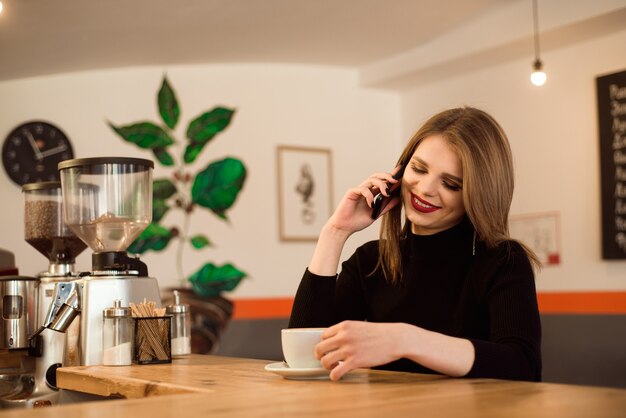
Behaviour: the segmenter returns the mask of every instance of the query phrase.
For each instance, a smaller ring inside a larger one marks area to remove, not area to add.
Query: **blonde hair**
[[[472,107],[465,107],[447,110],[433,116],[417,131],[407,144],[398,160],[398,165],[406,165],[423,139],[435,135],[441,135],[456,152],[462,164],[463,184],[463,201],[467,216],[474,227],[477,240],[481,241],[489,248],[496,247],[499,243],[509,240],[508,217],[514,189],[514,176],[512,156],[508,140],[502,128],[490,115],[483,111]],[[407,220],[401,225],[402,205],[399,204],[383,216],[380,232],[379,257],[374,271],[380,268],[389,282],[398,284],[402,279],[402,263],[400,249],[400,239],[408,234],[410,224]],[[535,267],[539,267],[540,263],[535,254],[528,248],[520,243]]]

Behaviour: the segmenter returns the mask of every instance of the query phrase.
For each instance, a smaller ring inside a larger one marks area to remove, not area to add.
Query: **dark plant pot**
[[[191,321],[191,352],[197,354],[208,354],[216,352],[218,348],[221,335],[231,318],[233,311],[233,303],[229,300],[221,296],[215,296],[205,297],[197,295],[192,289],[182,288],[168,288],[163,291],[162,304],[166,306],[173,303],[173,291],[176,290],[180,293],[180,302],[190,305]]]

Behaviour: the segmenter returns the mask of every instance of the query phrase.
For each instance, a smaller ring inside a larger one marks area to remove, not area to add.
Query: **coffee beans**
[[[70,229],[65,224],[62,219],[62,211],[61,202],[46,200],[25,201],[25,240],[51,261],[55,262],[70,263],[74,262],[76,256],[86,248],[86,244],[76,237]]]

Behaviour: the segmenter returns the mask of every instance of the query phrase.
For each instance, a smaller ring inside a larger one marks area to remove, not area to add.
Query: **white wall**
[[[214,242],[215,247],[200,251],[187,249],[184,256],[185,274],[190,274],[208,260],[219,264],[230,261],[250,275],[232,295],[237,297],[292,296],[313,250],[314,243],[287,243],[279,241],[275,147],[280,144],[324,147],[332,149],[335,204],[348,187],[355,185],[372,172],[390,167],[395,160],[399,139],[399,98],[397,94],[359,88],[357,72],[321,67],[255,65],[215,65],[125,69],[90,72],[0,82],[0,134],[3,138],[17,125],[27,120],[42,119],[55,123],[67,133],[71,140],[77,157],[113,155],[151,158],[151,154],[121,140],[104,124],[107,119],[119,125],[146,119],[157,121],[156,96],[164,70],[177,93],[182,112],[177,133],[182,141],[188,120],[218,104],[238,108],[230,127],[208,145],[192,168],[194,172],[203,168],[209,161],[229,155],[242,159],[248,168],[248,179],[235,205],[228,214],[232,223],[226,224],[201,208],[192,216],[191,231],[205,234]],[[0,209],[0,247],[13,251],[21,274],[33,275],[47,267],[47,261],[23,240],[23,198],[19,187],[12,183],[2,170],[0,174],[0,195],[4,196]],[[164,253],[149,252],[142,257],[162,287],[176,285],[175,246],[170,245]],[[360,243],[377,235],[375,227],[353,238],[346,250],[350,252]],[[90,269],[91,255],[87,249],[78,259],[79,270]],[[169,214],[162,224],[180,224],[180,218]],[[157,165],[155,177],[167,176],[172,172]]]
[[[150,158],[150,154],[122,141],[105,125],[105,119],[122,124],[144,119],[158,120],[155,97],[165,70],[177,93],[182,109],[179,138],[188,121],[202,111],[219,104],[238,108],[233,124],[207,147],[193,169],[198,170],[211,160],[231,154],[244,160],[249,171],[247,183],[230,214],[231,224],[225,224],[207,212],[199,211],[192,218],[192,230],[207,234],[216,246],[203,251],[185,250],[185,273],[190,274],[208,259],[218,263],[231,261],[251,275],[234,293],[235,297],[292,296],[315,243],[287,243],[278,241],[275,150],[279,144],[327,147],[333,150],[334,194],[335,204],[345,190],[372,172],[391,166],[404,142],[427,117],[441,109],[466,104],[481,107],[496,116],[509,135],[515,156],[517,185],[511,214],[557,211],[561,214],[562,257],[560,266],[546,267],[538,274],[538,290],[626,290],[626,262],[601,260],[600,252],[600,191],[595,76],[626,69],[626,30],[542,53],[550,80],[540,89],[528,83],[531,56],[424,85],[400,94],[358,87],[357,72],[321,67],[264,65],[189,66],[109,70],[0,82],[0,134],[3,139],[18,123],[37,118],[49,120],[63,128],[73,141],[76,156],[123,155]],[[32,275],[45,268],[46,260],[23,240],[23,204],[20,190],[0,171],[0,247],[14,251],[21,273]],[[174,246],[161,253],[147,253],[143,258],[163,286],[175,285],[174,250]],[[366,240],[376,238],[376,227],[355,236],[346,249],[346,254]],[[90,256],[88,250],[79,257],[79,269],[89,270]],[[158,166],[154,175],[165,176],[171,172]],[[165,224],[180,224],[174,215]]]
[[[542,57],[549,80],[541,89],[531,85],[529,79],[532,57],[514,61],[417,87],[402,96],[403,135],[406,139],[425,118],[442,109],[463,105],[472,105],[488,111],[502,124],[510,139],[516,164],[516,189],[511,214],[520,214],[559,211],[561,219],[562,258],[559,266],[545,267],[538,276],[537,285],[539,290],[626,290],[626,262],[601,260],[599,152],[595,82],[597,76],[626,69],[626,30],[611,35],[543,53]]]

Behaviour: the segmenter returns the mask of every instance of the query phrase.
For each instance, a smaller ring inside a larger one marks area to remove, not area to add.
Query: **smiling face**
[[[414,234],[423,235],[431,235],[450,228],[459,223],[465,214],[462,189],[463,185],[462,165],[458,156],[445,139],[440,135],[432,135],[421,141],[410,160],[402,179],[402,194],[405,212],[411,224],[411,229]]]

